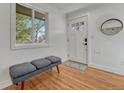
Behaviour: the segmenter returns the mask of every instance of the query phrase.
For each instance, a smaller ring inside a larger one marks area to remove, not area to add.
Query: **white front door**
[[[70,60],[77,61],[82,63],[87,64],[87,16],[83,16],[85,17],[81,17],[74,19],[70,21],[69,20],[68,29],[68,34],[67,32],[68,36],[68,41],[67,39],[68,43],[68,57]]]

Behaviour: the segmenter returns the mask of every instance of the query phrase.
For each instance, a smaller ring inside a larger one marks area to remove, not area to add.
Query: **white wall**
[[[45,48],[26,49],[20,50],[11,50],[10,47],[10,4],[0,4],[0,88],[2,88],[8,85],[9,84],[11,84],[9,74],[9,67],[12,65],[24,62],[30,61],[34,59],[41,58],[46,56],[53,55],[61,57],[64,60],[62,61],[66,60],[66,34],[65,21],[65,17],[55,9],[47,4],[32,4],[38,7],[47,10],[49,14],[49,47]]]
[[[91,66],[108,71],[115,72],[113,73],[123,74],[124,76],[124,27],[122,31],[114,36],[107,36],[103,34],[99,31],[98,32],[97,27],[98,21],[102,19],[102,17],[107,18],[110,16],[112,16],[116,18],[119,18],[123,23],[124,25],[124,4],[101,4],[98,6],[93,6],[85,9],[81,9],[77,11],[70,13],[67,15],[67,19],[71,19],[84,14],[89,13],[89,20],[88,18],[89,26],[88,24],[89,42],[90,42],[89,45],[90,49],[89,50],[89,66]]]

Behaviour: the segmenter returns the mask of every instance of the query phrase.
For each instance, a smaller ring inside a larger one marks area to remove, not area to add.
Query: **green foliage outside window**
[[[17,13],[16,14],[16,43],[18,44],[22,43],[20,44],[32,43],[32,36],[31,38],[32,34],[32,29],[31,24],[32,18],[28,16]]]

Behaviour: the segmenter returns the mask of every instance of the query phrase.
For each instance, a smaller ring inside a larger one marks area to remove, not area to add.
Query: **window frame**
[[[35,7],[29,4],[19,3],[17,4],[19,4],[26,7],[31,9],[32,11],[32,32],[34,29],[34,24],[35,26],[34,21],[35,16],[34,12],[36,11],[40,13],[45,14],[46,18],[45,19],[45,27],[46,39],[46,43],[40,42],[42,43],[38,43],[24,44],[16,44],[16,3],[12,4],[11,5],[11,16],[10,14],[11,18],[11,21],[10,19],[11,23],[10,22],[11,26],[10,24],[11,30],[11,37],[10,35],[11,39],[10,37],[11,42],[10,40],[11,45],[11,49],[22,49],[33,48],[37,48],[48,47],[49,46],[48,33],[49,29],[48,28],[49,24],[48,26],[48,12],[45,12],[45,11]]]

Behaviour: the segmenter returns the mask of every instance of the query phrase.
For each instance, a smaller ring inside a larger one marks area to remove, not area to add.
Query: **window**
[[[40,47],[48,45],[48,35],[47,37],[48,31],[48,13],[44,12],[39,9],[35,8],[30,5],[22,4],[12,4],[11,19],[11,46],[13,49],[28,48],[36,47]]]

